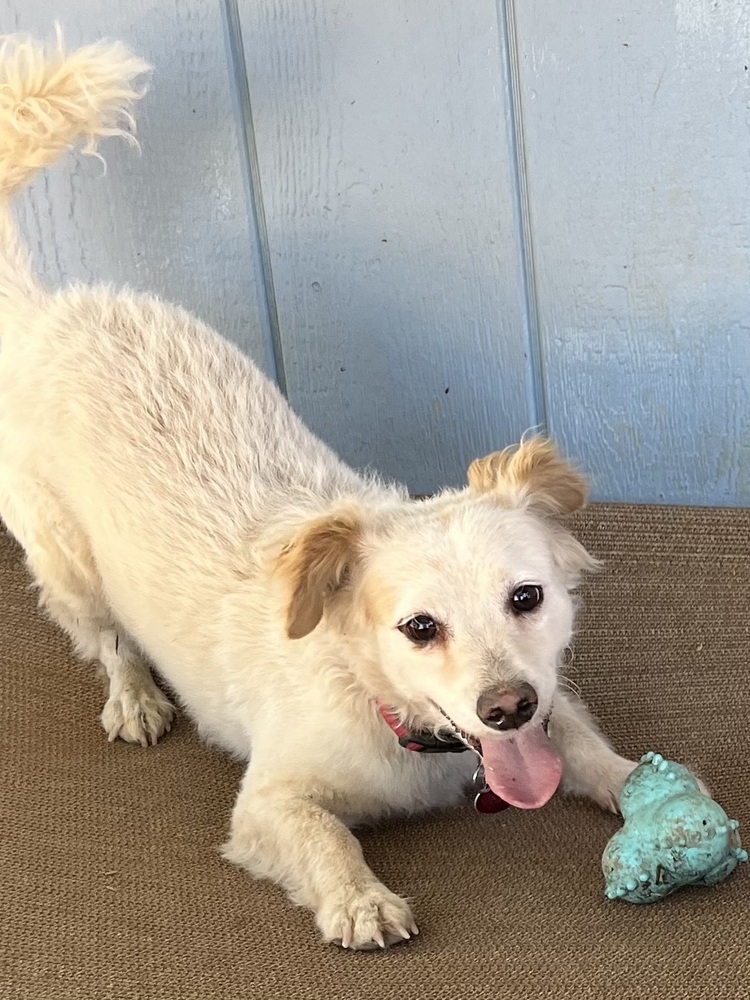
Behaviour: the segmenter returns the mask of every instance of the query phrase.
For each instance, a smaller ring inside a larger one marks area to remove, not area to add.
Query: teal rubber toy
[[[653,903],[682,887],[690,885],[714,886],[727,878],[748,855],[741,845],[738,821],[729,819],[721,806],[702,792],[696,779],[684,765],[665,759],[657,753],[648,752],[629,776],[622,789],[620,804],[624,825],[608,842],[602,860],[606,897],[611,900],[620,899],[633,903]]]

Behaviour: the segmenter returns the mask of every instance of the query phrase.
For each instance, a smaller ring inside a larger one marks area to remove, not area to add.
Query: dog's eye
[[[514,613],[518,615],[522,615],[530,612],[543,603],[543,590],[540,585],[527,584],[516,588],[511,597],[511,608]]]
[[[418,645],[423,645],[432,641],[439,635],[439,626],[432,618],[427,615],[418,615],[399,626],[399,629],[409,640]]]

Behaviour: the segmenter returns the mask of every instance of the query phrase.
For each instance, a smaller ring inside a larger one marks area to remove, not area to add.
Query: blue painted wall
[[[515,440],[530,426],[545,426],[591,474],[598,499],[729,505],[750,504],[750,9],[744,0],[652,0],[648,2],[508,0],[304,0],[59,0],[54,10],[71,42],[121,36],[156,66],[153,88],[138,114],[143,156],[112,144],[105,178],[96,161],[72,159],[39,180],[20,206],[20,219],[42,270],[54,284],[71,278],[124,281],[179,301],[219,328],[278,378],[298,412],[353,465],[372,465],[423,493],[462,480],[471,458]],[[52,36],[51,14],[46,0],[0,0],[0,29]]]

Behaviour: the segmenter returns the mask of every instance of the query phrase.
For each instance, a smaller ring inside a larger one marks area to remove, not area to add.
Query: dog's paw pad
[[[407,941],[419,933],[409,906],[405,901],[380,884],[376,884],[364,890],[354,891],[330,901],[321,908],[317,915],[318,924],[325,940],[351,950],[372,950]]]
[[[99,719],[111,743],[118,738],[130,743],[137,743],[144,747],[155,744],[162,735],[170,730],[175,714],[174,707],[156,686],[152,685],[150,689],[133,687],[128,685],[109,697]]]

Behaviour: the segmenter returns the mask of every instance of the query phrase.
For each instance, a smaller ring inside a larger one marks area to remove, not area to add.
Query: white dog
[[[151,676],[152,663],[206,738],[249,762],[233,813],[226,856],[252,873],[279,882],[295,902],[313,910],[323,938],[353,948],[383,946],[418,933],[410,908],[371,872],[349,825],[466,802],[480,757],[486,782],[479,808],[543,806],[559,785],[614,810],[623,781],[634,765],[612,751],[581,705],[564,692],[557,668],[572,637],[575,584],[595,562],[554,518],[583,506],[583,479],[539,437],[473,463],[467,488],[412,502],[404,490],[355,473],[309,432],[270,382],[236,348],[178,307],[127,292],[77,286],[50,294],[39,285],[14,232],[7,201],[36,171],[82,140],[91,153],[100,137],[123,133],[146,65],[118,44],[99,44],[68,54],[11,36],[0,51],[0,512],[23,547],[46,612],[67,631],[81,656],[102,663],[110,688],[101,719],[109,738],[151,744],[170,727],[174,710]]]

